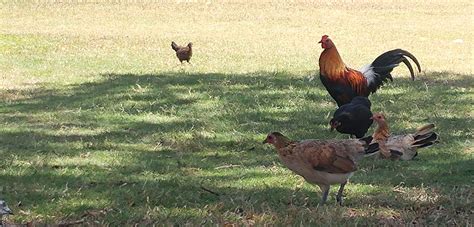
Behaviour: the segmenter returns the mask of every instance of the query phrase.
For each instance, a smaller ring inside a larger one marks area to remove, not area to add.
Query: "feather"
[[[414,79],[414,70],[410,62],[406,57],[410,58],[416,65],[418,69],[418,72],[421,72],[421,68],[419,63],[415,56],[409,52],[405,50],[399,49],[394,49],[386,52],[377,57],[369,66],[364,66],[362,70],[361,70],[366,78],[367,78],[369,91],[373,93],[387,81],[387,79],[393,82],[393,78],[391,74],[394,68],[398,66],[402,62],[406,65],[410,72],[410,75],[413,81]]]

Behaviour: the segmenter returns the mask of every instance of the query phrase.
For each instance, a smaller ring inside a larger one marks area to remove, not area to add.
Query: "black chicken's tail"
[[[435,126],[434,124],[428,124],[418,129],[416,133],[414,135],[414,141],[412,144],[413,147],[420,148],[427,147],[432,145],[436,143],[438,143],[438,134],[434,132]]]
[[[179,49],[178,45],[173,41],[172,40],[171,46],[173,50],[178,51]]]
[[[414,70],[410,62],[406,57],[410,58],[416,65],[418,69],[418,72],[421,72],[421,68],[419,63],[415,56],[407,51],[400,49],[393,49],[395,50],[388,51],[384,53],[379,56],[370,64],[361,69],[362,72],[365,76],[367,78],[369,91],[373,93],[389,79],[393,82],[393,78],[391,74],[392,70],[396,67],[402,62],[408,67],[412,80],[414,80]]]

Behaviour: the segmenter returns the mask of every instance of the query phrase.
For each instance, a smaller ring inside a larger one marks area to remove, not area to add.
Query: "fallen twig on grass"
[[[217,195],[215,196],[220,196],[220,194],[211,190],[204,187],[205,186],[200,186],[201,189],[212,194]]]

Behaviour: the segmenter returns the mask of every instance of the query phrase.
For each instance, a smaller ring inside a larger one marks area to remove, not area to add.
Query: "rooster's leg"
[[[343,183],[340,186],[339,191],[338,189],[338,194],[336,195],[336,199],[340,206],[341,205],[342,207],[343,199],[343,191],[345,186],[347,182],[347,181]]]
[[[324,204],[327,200],[327,199],[329,192],[330,187],[327,185],[320,185],[320,186],[322,193],[322,198],[319,204],[320,205],[324,205]]]

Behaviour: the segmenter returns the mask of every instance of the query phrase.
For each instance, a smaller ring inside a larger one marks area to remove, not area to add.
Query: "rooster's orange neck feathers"
[[[342,59],[335,46],[333,46],[325,50],[321,53],[319,60],[320,72],[321,75],[329,75],[343,77],[346,69],[346,67]],[[332,78],[335,79],[337,78]]]

